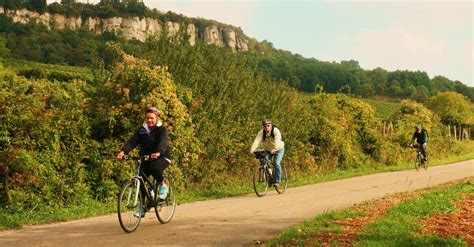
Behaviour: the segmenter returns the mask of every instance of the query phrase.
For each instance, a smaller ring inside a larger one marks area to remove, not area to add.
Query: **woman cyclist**
[[[139,146],[139,156],[150,155],[150,160],[143,163],[142,171],[148,176],[152,175],[160,184],[158,195],[161,199],[166,198],[168,191],[168,187],[163,181],[163,171],[168,167],[171,162],[171,155],[169,147],[167,130],[159,118],[162,113],[156,107],[148,106],[145,110],[145,120],[143,124],[133,136],[128,141],[122,148],[120,152],[115,156],[119,159],[121,159],[136,147]],[[148,209],[146,205],[136,213],[142,216],[143,218],[145,213]]]

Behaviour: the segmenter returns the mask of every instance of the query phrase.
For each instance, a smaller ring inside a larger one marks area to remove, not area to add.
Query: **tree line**
[[[364,97],[385,96],[403,99],[407,98],[422,102],[439,92],[453,91],[463,94],[474,102],[474,88],[467,86],[459,81],[454,81],[442,76],[431,78],[424,71],[388,71],[382,68],[367,70],[362,69],[357,61],[326,62],[311,58],[305,58],[297,54],[276,49],[269,41],[257,42],[250,40],[250,51],[237,54],[255,62],[259,72],[272,80],[281,81],[303,92],[311,92],[348,93]],[[94,61],[103,55],[105,43],[109,41],[119,42],[125,51],[136,56],[143,56],[144,44],[135,40],[126,40],[118,34],[111,32],[107,32],[100,35],[94,34],[85,29],[80,29],[76,31],[68,30],[49,30],[41,24],[33,23],[24,24],[14,23],[4,15],[0,15],[0,52],[5,56],[47,63],[86,66],[93,66]],[[3,0],[5,8],[19,8],[24,7],[37,11],[39,6],[47,6],[49,12],[53,13],[74,14],[66,11],[73,10],[77,13],[85,16],[98,15],[103,17],[125,15],[143,15],[133,12],[127,12],[127,8],[138,4],[148,11],[151,11],[139,1],[102,1],[96,5],[63,1],[63,4],[56,3],[45,5],[45,1],[24,1]],[[172,12],[164,15],[157,12],[156,15],[177,21],[190,21],[181,16],[174,16]],[[101,8],[112,8],[115,12],[102,15]],[[203,19],[198,19],[196,24],[211,25]]]

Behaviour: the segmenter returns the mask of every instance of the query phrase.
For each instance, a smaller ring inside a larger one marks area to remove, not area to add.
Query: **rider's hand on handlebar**
[[[151,159],[157,159],[160,155],[160,153],[158,152],[156,153],[152,153],[150,156]]]
[[[120,151],[120,152],[116,154],[116,158],[122,160],[124,156],[124,152],[122,151]]]

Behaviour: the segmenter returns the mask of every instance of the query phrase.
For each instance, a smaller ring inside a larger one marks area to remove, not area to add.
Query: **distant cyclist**
[[[428,141],[428,134],[426,130],[421,127],[421,125],[416,125],[416,129],[412,137],[410,146],[413,147],[420,148],[422,154],[426,162],[428,160],[427,151],[426,153],[426,148]]]
[[[140,146],[139,154],[140,156],[149,155],[151,159],[143,165],[142,170],[147,176],[152,175],[160,184],[158,195],[161,199],[167,198],[168,188],[164,182],[163,171],[168,167],[171,162],[171,155],[169,147],[167,130],[159,118],[161,113],[156,107],[148,106],[145,110],[145,120],[143,124],[133,136],[127,142],[116,156],[119,159],[123,159],[124,155],[132,151],[135,147]],[[139,212],[142,218],[148,209],[145,204],[143,209]]]
[[[280,131],[277,126],[273,125],[271,121],[267,119],[262,121],[263,128],[259,131],[251,147],[250,152],[253,154],[258,147],[262,144],[262,145],[269,153],[270,158],[275,157],[275,171],[274,175],[275,181],[272,182],[276,185],[280,184],[281,176],[281,161],[283,158],[285,149],[284,148],[284,143],[282,140],[282,136]]]

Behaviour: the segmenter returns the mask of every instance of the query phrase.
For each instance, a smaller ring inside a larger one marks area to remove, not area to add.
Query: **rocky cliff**
[[[164,23],[157,19],[151,18],[127,17],[115,17],[104,19],[97,17],[91,17],[84,19],[81,17],[69,17],[64,15],[47,13],[42,14],[25,9],[13,10],[6,10],[0,5],[0,13],[3,13],[10,17],[14,22],[25,23],[32,21],[42,23],[50,29],[60,30],[63,29],[70,29],[75,30],[84,27],[95,33],[101,33],[106,31],[119,33],[128,39],[136,39],[142,41],[146,39],[147,35],[161,35],[165,27],[170,35],[176,34],[181,28],[185,29],[189,36],[189,44],[194,45],[198,39],[206,43],[228,48],[234,51],[248,51],[248,39],[242,35],[237,35],[235,31],[230,29],[224,29],[214,26],[206,26],[204,30],[200,30],[193,24],[188,24],[185,26],[181,23],[168,21]]]

